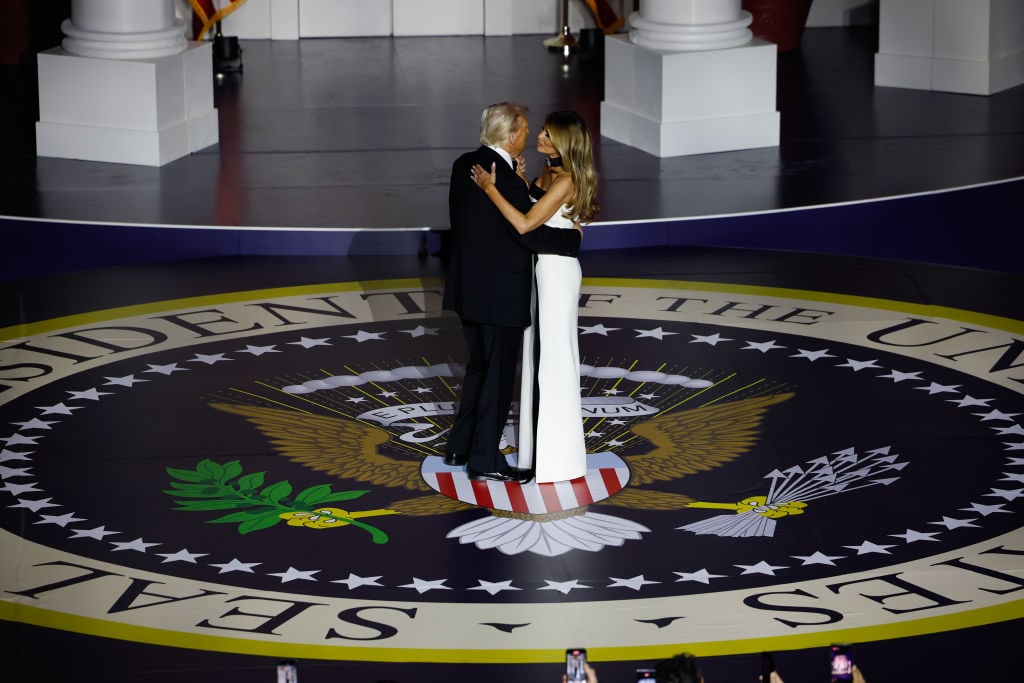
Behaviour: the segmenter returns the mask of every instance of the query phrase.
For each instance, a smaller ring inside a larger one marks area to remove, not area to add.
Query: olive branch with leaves
[[[166,468],[167,473],[175,480],[170,482],[171,489],[163,492],[177,498],[175,510],[198,511],[237,510],[221,517],[207,521],[211,523],[238,523],[238,533],[243,535],[271,527],[282,521],[287,513],[312,513],[363,529],[370,534],[375,544],[388,543],[389,537],[385,532],[371,525],[351,517],[333,514],[321,508],[326,504],[354,500],[366,494],[366,490],[332,491],[330,484],[313,485],[293,495],[293,486],[286,480],[264,486],[266,471],[261,471],[243,475],[243,468],[237,460],[221,464],[205,458],[192,470],[173,468]]]

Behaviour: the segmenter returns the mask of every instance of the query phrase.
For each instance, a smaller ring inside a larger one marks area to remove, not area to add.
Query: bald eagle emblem
[[[244,417],[264,435],[279,454],[310,469],[342,480],[394,491],[395,497],[380,507],[406,516],[429,516],[483,508],[489,515],[454,528],[447,537],[510,554],[525,552],[554,556],[575,549],[593,551],[639,538],[650,529],[628,519],[592,511],[592,506],[671,511],[699,503],[686,495],[660,490],[657,485],[682,479],[689,475],[714,469],[743,456],[756,442],[761,423],[769,408],[790,398],[792,393],[780,393],[664,413],[630,427],[631,439],[644,439],[654,447],[644,453],[620,456],[609,450],[589,453],[587,475],[573,481],[541,483],[470,482],[463,469],[444,466],[437,447],[426,450],[419,458],[388,450],[391,432],[369,422],[271,407],[214,403],[211,407]]]

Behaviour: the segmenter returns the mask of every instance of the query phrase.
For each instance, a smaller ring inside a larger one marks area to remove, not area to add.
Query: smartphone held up
[[[830,679],[832,683],[844,683],[853,680],[853,659],[852,646],[843,644],[835,644],[831,646],[830,657],[831,678]]]
[[[566,668],[566,678],[569,683],[578,683],[586,681],[586,673],[585,666],[587,659],[586,654],[586,650],[581,648],[573,648],[565,650]]]

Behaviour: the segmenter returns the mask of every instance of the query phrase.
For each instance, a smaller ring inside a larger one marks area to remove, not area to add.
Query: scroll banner
[[[246,0],[189,0],[194,13],[193,27],[196,40],[201,40],[214,24],[233,12],[244,4]]]

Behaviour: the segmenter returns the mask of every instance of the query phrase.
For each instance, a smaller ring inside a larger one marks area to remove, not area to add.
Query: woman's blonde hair
[[[593,220],[599,208],[596,197],[597,193],[597,178],[595,169],[591,139],[585,123],[575,111],[555,111],[546,117],[544,125],[547,135],[556,151],[560,154],[563,166],[569,174],[574,186],[574,194],[567,218],[582,223],[587,223]]]
[[[527,107],[515,102],[502,102],[485,107],[481,115],[480,142],[484,145],[498,147],[502,147],[507,140],[510,134],[518,130],[520,116],[526,118],[528,111]]]

